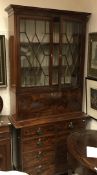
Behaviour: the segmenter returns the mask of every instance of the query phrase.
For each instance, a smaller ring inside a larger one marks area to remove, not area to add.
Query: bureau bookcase
[[[89,13],[76,12],[61,10],[32,7],[16,5],[10,5],[5,9],[8,13],[9,27],[9,48],[10,70],[10,80],[11,102],[11,115],[10,120],[13,126],[13,149],[16,148],[16,152],[13,151],[13,162],[15,168],[21,170],[28,172],[31,175],[35,175],[39,174],[44,175],[48,175],[61,174],[67,172],[67,161],[66,140],[69,133],[79,129],[84,129],[86,124],[86,118],[82,110],[83,81],[84,67],[85,45],[86,23],[90,15]]]

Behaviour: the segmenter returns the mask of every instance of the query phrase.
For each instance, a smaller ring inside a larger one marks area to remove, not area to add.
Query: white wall
[[[78,0],[43,0],[23,0],[0,0],[0,34],[4,34],[6,38],[6,53],[7,71],[7,87],[5,88],[0,88],[0,95],[3,99],[4,103],[4,106],[1,114],[6,115],[10,114],[10,99],[9,82],[9,66],[8,49],[8,16],[4,9],[10,4],[17,4],[31,6],[41,7],[48,8],[61,9],[65,10],[80,11],[92,13],[92,14],[87,26],[87,33],[90,32],[97,32],[97,0],[82,0],[78,2]],[[86,46],[86,64],[87,62],[87,51],[88,53],[87,47],[87,43]],[[83,102],[84,106],[83,108],[85,112],[85,103],[84,104]],[[85,76],[86,74],[86,65],[85,67]],[[93,123],[91,126],[95,127],[95,123],[93,126]],[[87,36],[87,40],[88,39],[88,35]],[[84,100],[85,102],[85,99]]]

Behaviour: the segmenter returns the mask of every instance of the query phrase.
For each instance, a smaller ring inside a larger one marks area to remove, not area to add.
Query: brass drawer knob
[[[37,132],[36,130],[37,135],[43,135],[43,133],[41,129],[42,128],[38,128]]]
[[[42,165],[40,165],[38,166],[36,172],[37,170],[37,174],[40,173],[41,173],[42,169]]]
[[[72,121],[70,122],[69,123],[68,128],[71,129],[75,128],[74,127],[74,125]]]
[[[82,120],[84,124],[86,121],[85,119]]]
[[[41,159],[42,157],[42,151],[39,151],[37,155],[36,154],[36,158]]]
[[[43,144],[42,140],[39,138],[38,142],[37,140],[37,145],[41,147]]]

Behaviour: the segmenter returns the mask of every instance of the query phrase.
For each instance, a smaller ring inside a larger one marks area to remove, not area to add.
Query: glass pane
[[[57,85],[58,83],[58,77],[59,63],[59,22],[54,22],[53,35],[53,53],[52,68],[52,85]]]
[[[82,28],[81,23],[80,23],[73,21],[64,21],[63,23],[62,40],[62,71],[61,84],[65,85],[66,86],[77,86],[78,84],[78,75],[80,59],[80,49]]]
[[[21,67],[21,86],[23,87],[36,86],[40,86],[49,85],[49,59],[50,53],[49,42],[50,38],[49,25],[49,21],[37,20],[33,20],[21,19],[20,24],[20,47],[21,53],[20,51]]]

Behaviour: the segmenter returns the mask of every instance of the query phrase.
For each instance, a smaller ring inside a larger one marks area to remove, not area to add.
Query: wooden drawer
[[[55,163],[55,151],[56,150],[52,149],[48,148],[50,149],[43,149],[45,150],[41,149],[39,150],[26,153],[23,154],[23,160],[22,158],[23,162],[24,168],[30,167],[35,165],[40,164],[43,162],[46,163],[44,162],[48,162],[52,164],[53,163]]]
[[[34,137],[47,135],[51,135],[55,134],[55,128],[53,124],[48,124],[44,125],[39,125],[23,128],[22,127],[21,134],[22,138],[25,139],[27,137],[33,137],[34,135]]]
[[[10,138],[10,134],[8,133],[4,133],[0,134],[0,140],[3,140],[7,138]]]
[[[37,137],[41,136],[54,135],[61,133],[70,129],[70,130],[73,129],[84,128],[85,126],[85,119],[71,119],[73,120],[69,120],[58,122],[56,122],[52,124],[39,125],[23,128],[21,130],[21,137],[22,139],[26,139],[28,137]]]
[[[55,145],[55,137],[53,136],[48,136],[50,137],[46,137],[34,138],[22,141],[21,143],[22,145],[22,150],[23,152],[27,152],[35,149],[44,148],[50,146],[51,146],[51,147]]]
[[[3,124],[1,125],[0,126],[0,134],[3,133],[9,133],[10,131],[9,126],[4,126]]]
[[[10,130],[8,126],[2,126],[4,125],[0,126],[0,140],[3,139],[9,138],[10,136]]]
[[[68,128],[66,129],[70,130],[74,130],[73,131],[81,129],[81,128],[84,129],[86,125],[86,120],[84,119],[71,119],[73,120],[69,120],[67,126],[68,124]]]
[[[28,168],[24,168],[24,171],[28,173],[30,175],[54,175],[55,174],[55,170],[56,168],[54,164],[49,164],[48,162],[44,162],[46,163],[39,164],[33,167],[34,166],[32,166]]]

